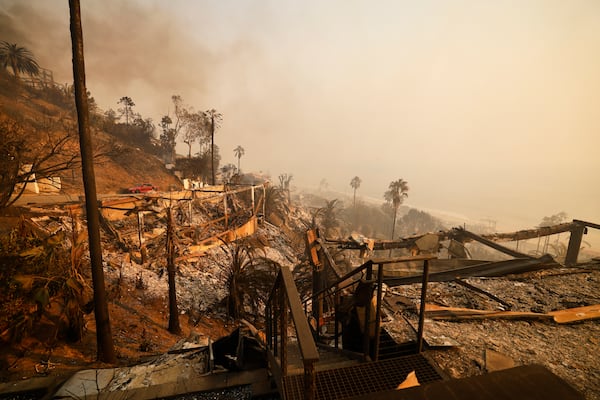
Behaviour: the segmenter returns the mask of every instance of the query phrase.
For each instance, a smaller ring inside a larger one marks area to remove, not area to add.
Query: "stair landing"
[[[315,364],[316,374],[316,394],[315,399],[323,400],[328,399],[340,399],[394,389],[402,382],[411,371],[415,371],[420,384],[441,380],[442,378],[422,354],[415,354],[406,356],[373,362],[355,363],[348,366],[336,366],[334,362],[327,362],[319,369],[319,363]],[[283,398],[287,400],[304,398],[303,376],[301,370],[299,374],[289,374],[283,380]]]

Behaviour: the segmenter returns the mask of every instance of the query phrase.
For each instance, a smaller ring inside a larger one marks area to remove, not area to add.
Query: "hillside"
[[[304,298],[313,286],[306,252],[307,227],[317,225],[329,237],[348,237],[355,225],[366,238],[385,237],[389,215],[380,207],[372,208],[360,203],[346,210],[320,195],[295,192],[291,202],[283,192],[268,186],[255,192],[254,187],[236,188],[228,193],[182,193],[176,202],[176,193],[154,193],[149,196],[128,196],[109,199],[102,208],[106,221],[102,229],[103,264],[117,362],[112,366],[128,366],[159,358],[187,337],[205,345],[234,331],[243,317],[261,328],[264,321],[264,301],[273,286],[274,271],[281,267],[290,269]],[[49,204],[27,208],[15,207],[0,218],[0,321],[0,384],[43,376],[57,384],[79,369],[109,367],[96,361],[95,321],[91,305],[91,277],[85,231],[85,220],[80,204]],[[479,311],[519,311],[534,319],[426,319],[428,354],[447,377],[460,378],[480,375],[492,370],[487,356],[497,353],[514,365],[542,364],[592,399],[600,399],[600,369],[598,358],[600,324],[591,318],[570,324],[556,324],[539,316],[557,310],[599,305],[600,270],[596,261],[570,268],[555,265],[550,269],[495,277],[455,279],[430,283],[427,301],[439,306]],[[36,150],[68,134],[68,151],[78,150],[73,109],[65,102],[69,94],[25,87],[0,72],[0,117],[18,121],[23,128],[25,144]],[[152,152],[107,132],[97,120],[92,133],[96,144],[96,179],[99,193],[114,193],[139,182],[150,182],[164,190],[181,184]],[[406,285],[385,287],[383,322],[399,343],[414,343],[421,284]],[[404,208],[401,219],[409,234],[437,231],[440,222]],[[169,333],[168,274],[175,280],[181,334]],[[342,250],[331,241],[332,260],[347,269],[363,264],[363,251]],[[82,192],[79,169],[62,171],[63,192],[75,194]],[[237,235],[243,224],[254,223],[244,240]],[[238,303],[238,315],[234,319],[230,304]],[[345,226],[333,217],[347,218]]]
[[[78,136],[75,112],[72,98],[64,87],[33,88],[16,81],[3,70],[0,70],[0,118],[17,121],[21,125],[27,136],[26,141],[32,148],[37,145],[47,143],[66,134],[70,139],[70,150],[78,151]],[[148,153],[143,149],[126,142],[102,129],[101,123],[92,123],[93,141],[96,155],[95,164],[96,184],[99,193],[116,193],[135,184],[149,182],[164,190],[173,187],[177,188],[181,186],[179,179],[166,169],[163,162],[156,156]],[[71,194],[83,193],[80,167],[57,173],[61,180],[64,193]],[[92,115],[90,120],[95,121],[99,118]]]

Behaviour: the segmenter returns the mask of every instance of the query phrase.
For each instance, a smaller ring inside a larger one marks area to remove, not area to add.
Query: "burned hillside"
[[[121,365],[128,365],[165,352],[183,336],[193,335],[204,344],[231,333],[244,317],[260,330],[265,328],[265,304],[278,267],[293,271],[302,300],[315,305],[314,262],[328,269],[328,281],[365,267],[364,262],[383,265],[380,328],[401,352],[414,347],[419,340],[419,317],[424,309],[421,346],[444,378],[474,377],[511,366],[541,364],[593,400],[600,391],[599,367],[595,355],[599,345],[597,312],[600,271],[595,260],[566,266],[549,257],[515,258],[517,251],[495,243],[501,261],[456,258],[460,249],[473,250],[472,239],[490,240],[458,229],[388,241],[356,236],[345,239],[322,238],[314,234],[306,236],[306,230],[320,221],[299,205],[268,204],[268,184],[216,190],[133,196],[102,200],[104,263],[114,335]],[[62,379],[77,369],[102,366],[94,362],[93,341],[94,319],[89,313],[90,285],[80,204],[70,204],[41,208],[30,207],[2,220],[14,228],[3,243],[3,282],[9,283],[4,292],[2,326],[4,380],[45,375]],[[174,229],[177,299],[182,335],[168,334],[167,235],[170,211]],[[324,308],[316,338],[331,346],[334,340],[333,302]],[[429,281],[423,309],[422,263],[425,258],[430,262]],[[560,320],[552,313],[571,309],[575,319]],[[576,232],[579,221],[555,228]],[[39,269],[49,262],[66,269]],[[496,271],[494,276],[480,276],[485,269]],[[238,280],[237,295],[231,284],[233,275]],[[232,319],[232,305],[242,306]],[[449,245],[462,237],[463,245]],[[386,351],[384,340],[379,345],[383,355]]]
[[[34,180],[40,181],[49,179],[55,183],[50,192],[78,196],[84,192],[81,171],[73,86],[53,84],[32,87],[16,80],[2,69],[0,73],[0,139],[3,151],[7,151],[10,145],[13,150],[13,163],[3,160],[2,196],[19,193],[23,183]],[[92,112],[92,134],[94,138],[94,161],[97,165],[96,180],[98,193],[110,194],[119,193],[129,187],[144,182],[152,182],[161,189],[180,188],[182,184],[166,167],[157,154],[150,127],[146,127],[146,133],[142,135],[137,134],[138,127],[133,124],[129,127],[105,116],[90,97]],[[31,165],[33,175],[27,175],[23,165]],[[17,171],[8,175],[8,167],[16,164]],[[13,194],[12,187],[16,182],[17,187]],[[14,177],[7,181],[8,176]]]

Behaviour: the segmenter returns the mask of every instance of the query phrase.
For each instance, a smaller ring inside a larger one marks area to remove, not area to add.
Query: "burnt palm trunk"
[[[396,207],[394,207],[393,221],[392,226],[391,236],[391,240],[394,240],[397,215],[398,208]],[[393,256],[392,255],[393,249],[390,249],[389,252],[389,257]]]
[[[115,363],[116,361],[110,323],[102,262],[102,252],[100,240],[100,234],[99,213],[97,199],[91,138],[89,131],[89,113],[85,83],[85,73],[80,8],[79,0],[69,0],[70,16],[70,26],[72,45],[74,84],[79,132],[83,179],[86,202],[86,209],[94,300],[97,341],[97,354],[98,360],[109,363]]]
[[[214,154],[214,135],[215,129],[214,114],[211,113],[211,167],[212,181],[212,185],[214,186],[216,181],[215,176]]]
[[[179,315],[176,294],[176,284],[175,277],[176,271],[174,259],[175,258],[174,231],[173,220],[171,210],[170,206],[167,210],[167,262],[169,297],[169,324],[168,328],[169,332],[176,334],[181,334],[181,329],[178,316]]]
[[[397,208],[394,208],[393,222],[392,227],[391,236],[391,240],[394,240],[395,230],[397,214]]]

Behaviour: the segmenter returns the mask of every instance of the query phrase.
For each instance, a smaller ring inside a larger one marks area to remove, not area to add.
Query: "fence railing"
[[[314,365],[319,359],[319,354],[306,316],[303,309],[299,294],[289,268],[283,267],[280,270],[266,304],[266,341],[272,372],[277,383],[281,385],[283,379],[288,373],[288,326],[290,321],[295,329],[296,335],[304,370],[304,399],[309,400],[315,399],[315,370]]]
[[[437,258],[431,255],[403,257],[376,260],[370,260],[346,274],[324,288],[312,294],[311,298],[307,299],[303,302],[306,309],[310,301],[313,311],[317,309],[317,315],[313,312],[318,325],[322,320],[322,304],[327,300],[334,305],[334,347],[339,348],[339,337],[343,335],[339,328],[344,329],[340,319],[341,298],[340,294],[344,291],[353,293],[357,299],[354,305],[364,306],[364,317],[361,328],[363,333],[362,350],[363,357],[367,360],[377,360],[379,356],[381,325],[381,313],[383,290],[384,264],[401,263],[423,261],[421,300],[419,316],[419,326],[417,334],[417,341],[418,351],[422,352],[425,302],[429,272],[429,260]],[[318,341],[320,334],[320,330],[318,326],[315,333]],[[375,290],[376,294],[375,304],[371,307]],[[357,296],[357,287],[361,284],[360,293]],[[375,312],[374,318],[370,315]],[[376,266],[376,277],[374,270]]]

